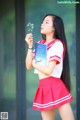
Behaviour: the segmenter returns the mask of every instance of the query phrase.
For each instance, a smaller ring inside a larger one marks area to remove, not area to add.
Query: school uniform
[[[55,40],[51,42],[47,45],[47,61],[49,62],[55,60],[57,60],[57,63],[52,73],[49,77],[41,79],[39,81],[38,87],[35,95],[33,105],[33,109],[41,111],[48,110],[56,108],[58,108],[63,105],[72,101],[73,98],[70,92],[66,87],[63,82],[60,78],[62,73],[63,67],[63,62],[65,50],[65,48],[63,44],[60,40]],[[41,40],[41,41],[38,42],[44,44],[45,44],[45,40]],[[35,51],[33,51],[33,55],[35,58]]]

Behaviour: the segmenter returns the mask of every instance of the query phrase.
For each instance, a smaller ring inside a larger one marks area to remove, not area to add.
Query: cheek
[[[53,30],[52,26],[49,26],[46,28],[47,32],[52,32]]]
[[[41,33],[44,34],[51,33],[53,30],[52,26],[45,26],[42,30],[41,28]]]

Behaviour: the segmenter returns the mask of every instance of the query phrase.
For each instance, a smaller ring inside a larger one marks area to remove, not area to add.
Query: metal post
[[[26,88],[25,73],[25,3],[24,5],[25,0],[15,0],[15,9],[16,17],[15,15],[16,19],[16,95],[17,105],[17,109],[16,113],[17,111],[17,116],[16,120],[26,120]]]
[[[76,77],[77,81],[76,86],[77,90],[76,88],[77,96],[77,120],[80,120],[80,4],[77,4],[76,7],[76,62],[77,60],[76,65]]]

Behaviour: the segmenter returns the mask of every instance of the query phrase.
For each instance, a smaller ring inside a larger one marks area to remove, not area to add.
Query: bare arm
[[[36,64],[34,60],[33,59],[33,64],[32,62],[33,67],[43,73],[43,74],[50,75],[53,71],[56,65],[57,61],[55,60],[54,60],[50,62],[49,62],[48,66],[40,66]]]
[[[26,57],[26,62],[25,60],[26,64],[26,68],[28,69],[31,69],[32,67],[32,58],[33,60],[32,55],[32,49],[28,49],[28,51]]]
[[[26,68],[28,69],[31,69],[32,67],[32,58],[33,60],[32,52],[33,42],[33,38],[32,34],[27,34],[25,40],[26,41],[28,45],[28,49],[26,57],[26,62],[25,60],[26,64]]]

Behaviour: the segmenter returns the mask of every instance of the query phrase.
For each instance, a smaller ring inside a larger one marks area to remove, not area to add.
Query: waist
[[[44,87],[54,85],[56,84],[54,83],[58,84],[60,84],[58,83],[62,80],[59,78],[55,78],[57,77],[48,76],[50,77],[44,78],[39,80],[39,87],[41,87],[41,86],[43,87],[46,86]]]
[[[39,76],[39,79],[40,80],[50,77],[56,78],[60,78],[60,75],[51,75],[53,74],[49,75],[46,75],[42,73],[37,75]]]
[[[39,80],[41,80],[45,78],[48,78],[49,76],[50,75],[46,75],[42,73],[37,75],[39,76]]]

